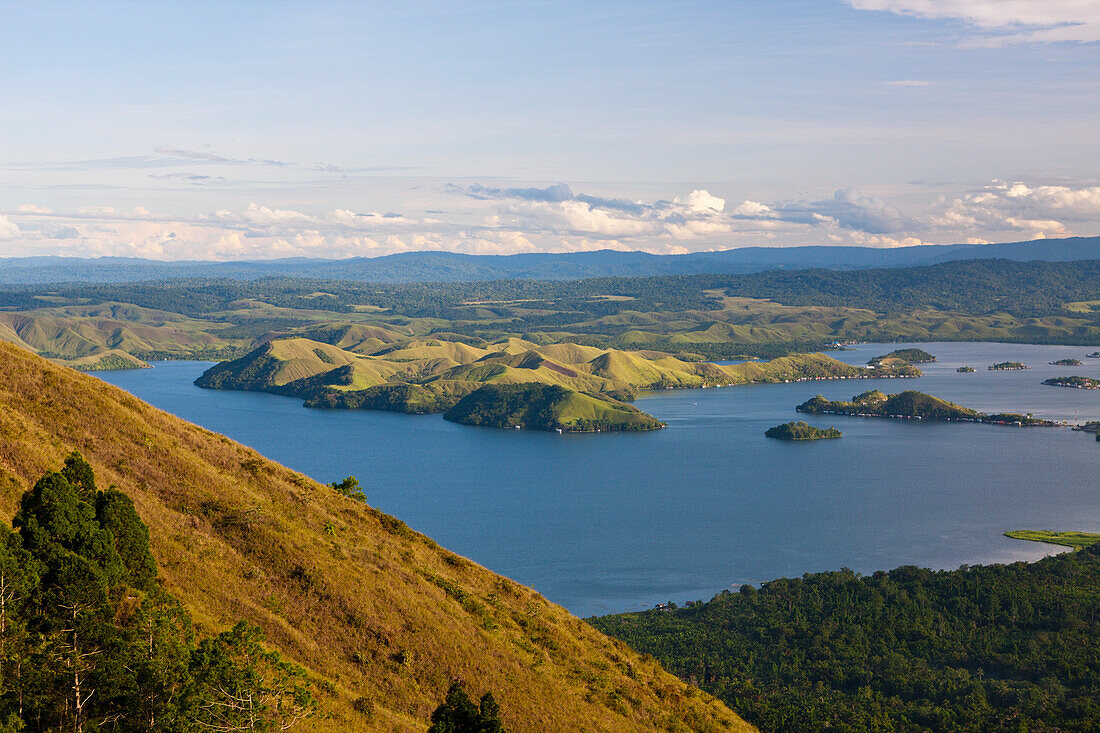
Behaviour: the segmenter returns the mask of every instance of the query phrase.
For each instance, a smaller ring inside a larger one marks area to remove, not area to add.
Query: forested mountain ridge
[[[677,255],[655,255],[642,252],[601,251],[557,254],[473,255],[444,252],[411,252],[378,257],[337,260],[300,259],[232,262],[167,262],[129,258],[92,259],[56,257],[0,258],[0,283],[125,282],[171,278],[214,277],[245,280],[273,276],[358,280],[370,282],[453,282],[516,279],[565,280],[604,277],[684,275],[707,273],[749,273],[775,269],[794,270],[812,268],[843,270],[926,265],[959,260],[998,258],[1022,261],[1066,261],[1100,257],[1100,237],[1075,237],[988,245],[924,245],[889,249],[851,246],[752,247]]]
[[[422,731],[453,679],[460,678],[471,693],[494,692],[508,729],[675,730],[738,730],[745,726],[724,707],[623,646],[603,636],[536,593],[442,549],[397,520],[266,459],[246,447],[157,410],[96,379],[59,367],[14,346],[0,343],[0,509],[13,517],[21,494],[73,450],[79,450],[94,469],[99,484],[125,492],[150,530],[150,546],[165,588],[183,602],[201,632],[219,632],[244,619],[261,626],[270,645],[304,667],[321,710],[304,729]]]

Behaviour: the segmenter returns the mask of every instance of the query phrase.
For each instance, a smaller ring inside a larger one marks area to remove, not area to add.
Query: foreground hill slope
[[[141,517],[150,527],[153,551],[166,587],[183,601],[202,628],[221,631],[242,617],[262,626],[271,645],[308,668],[325,714],[305,726],[317,730],[421,731],[453,679],[460,678],[474,695],[490,689],[501,703],[505,725],[511,730],[745,730],[749,728],[719,702],[665,673],[655,662],[606,637],[530,590],[444,550],[396,520],[268,460],[244,446],[164,413],[101,381],[52,364],[17,347],[0,343],[0,507],[10,519],[22,492],[75,448],[85,455],[103,486],[115,485],[131,496]]]

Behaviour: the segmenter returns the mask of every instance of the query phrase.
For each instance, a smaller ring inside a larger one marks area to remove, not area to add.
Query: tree
[[[125,582],[135,588],[150,591],[155,583],[157,572],[155,562],[149,549],[149,533],[148,528],[137,514],[132,499],[117,489],[112,488],[105,492],[99,492],[96,498],[96,519],[102,528],[113,534],[115,548],[126,571]]]
[[[427,733],[505,733],[499,715],[499,707],[490,691],[483,695],[478,706],[474,705],[465,692],[459,682],[454,682],[450,687],[444,702],[432,713],[431,719],[432,725]]]
[[[203,640],[193,654],[191,663],[192,685],[189,696],[193,719],[201,729],[216,731],[279,731],[286,730],[315,712],[316,706],[301,668],[286,661],[276,652],[263,649],[263,632],[257,627],[242,620],[230,630],[210,639]]]
[[[354,475],[350,475],[340,482],[333,482],[329,484],[336,492],[344,496],[366,503],[366,499],[358,480]]]

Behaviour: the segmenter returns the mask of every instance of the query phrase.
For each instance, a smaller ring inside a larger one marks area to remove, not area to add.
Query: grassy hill
[[[472,695],[491,690],[500,703],[509,730],[744,730],[748,727],[720,703],[666,673],[653,661],[606,637],[532,591],[453,554],[394,519],[266,459],[242,445],[154,409],[118,389],[7,344],[0,344],[0,507],[10,519],[23,490],[75,448],[85,455],[102,486],[116,486],[132,497],[140,516],[150,527],[152,547],[165,587],[183,601],[202,629],[222,631],[243,617],[263,627],[270,644],[307,668],[325,715],[310,723],[314,730],[421,731],[453,679],[462,679]]]
[[[300,397],[311,407],[374,409],[419,413],[446,411],[483,385],[546,385],[559,387],[577,395],[571,398],[574,407],[593,421],[608,418],[615,424],[632,423],[622,414],[609,415],[598,394],[619,400],[639,389],[696,388],[750,383],[887,376],[919,376],[920,371],[903,361],[862,369],[821,354],[796,354],[767,361],[727,365],[681,359],[663,352],[603,349],[570,342],[540,346],[510,337],[476,345],[438,339],[412,339],[374,349],[370,355],[347,350],[329,343],[296,336],[269,340],[243,357],[211,367],[195,383],[203,388],[263,391]],[[331,340],[343,341],[338,330]],[[529,390],[510,394],[535,394]],[[580,396],[587,393],[595,402]]]
[[[489,384],[481,387],[465,397],[444,414],[444,418],[462,424],[504,428],[517,427],[551,431],[581,432],[604,431],[644,431],[662,428],[664,424],[633,406],[604,396],[570,390],[554,385],[529,383],[525,384]]]

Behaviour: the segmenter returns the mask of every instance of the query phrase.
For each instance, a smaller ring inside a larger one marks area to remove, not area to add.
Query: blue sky
[[[372,255],[423,248],[476,252],[556,251],[607,248],[676,252],[750,245],[952,243],[1100,233],[1100,0],[802,0],[699,2],[186,2],[45,2],[0,5],[0,254],[136,255],[168,259]]]

